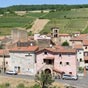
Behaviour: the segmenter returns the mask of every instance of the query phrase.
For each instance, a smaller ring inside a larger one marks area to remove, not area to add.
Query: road
[[[88,88],[88,75],[85,77],[79,77],[79,79],[77,80],[68,80],[56,79],[55,81],[60,83],[69,84],[77,88]],[[33,76],[23,75],[10,75],[4,74],[0,74],[0,76],[4,76],[8,77],[19,78],[25,79],[34,80],[34,77]]]
[[[33,76],[25,75],[12,75],[4,74],[0,74],[0,76],[4,76],[8,77],[19,78],[25,79],[34,80],[34,77]]]
[[[56,82],[67,84],[69,84],[77,88],[88,88],[88,75],[85,77],[79,77],[79,79],[77,80],[69,80],[57,79]]]

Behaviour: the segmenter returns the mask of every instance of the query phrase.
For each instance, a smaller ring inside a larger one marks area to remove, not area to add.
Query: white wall
[[[18,72],[18,67],[20,67],[20,74],[26,74],[31,75],[35,75],[35,54],[31,52],[27,52],[25,53],[21,52],[23,53],[15,52],[17,53],[11,53],[10,51],[10,64],[11,62],[10,67],[9,69],[12,70],[17,70]],[[29,54],[27,53],[30,53],[30,56],[24,56]]]
[[[85,66],[84,61],[84,50],[82,49],[78,49],[77,52],[77,58],[79,67],[84,67]],[[82,59],[81,63],[80,60],[80,59]]]

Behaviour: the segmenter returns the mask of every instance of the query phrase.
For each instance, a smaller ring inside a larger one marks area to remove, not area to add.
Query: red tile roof
[[[4,53],[3,49],[0,49],[0,55],[3,55]]]
[[[9,50],[7,49],[0,49],[0,55],[9,55]]]
[[[38,46],[30,46],[28,47],[16,47],[9,50],[12,51],[25,51],[23,52],[27,51],[31,52],[31,51],[35,52],[34,51],[38,50]]]
[[[72,38],[71,41],[78,41],[76,40],[81,41],[82,41],[86,39],[88,39],[88,34],[80,34],[79,36],[75,37]]]
[[[64,49],[64,47],[60,45],[56,45],[55,48],[58,49]]]
[[[5,37],[6,36],[0,36],[0,40],[3,40]]]
[[[83,45],[88,45],[88,40],[83,40]]]
[[[88,56],[84,56],[84,60],[88,60]]]
[[[72,36],[69,34],[59,34],[59,36]]]
[[[76,49],[63,48],[63,49],[50,48],[46,48],[44,49],[39,50],[36,52],[40,52],[44,50],[45,50],[49,51],[53,53],[76,53]]]
[[[76,49],[83,49],[83,45],[81,44],[75,44],[74,47]]]

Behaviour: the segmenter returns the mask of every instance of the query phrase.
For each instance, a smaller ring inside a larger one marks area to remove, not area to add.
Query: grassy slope
[[[87,20],[88,22],[88,9],[84,10],[82,10],[78,9],[78,10],[67,11],[53,12],[48,14],[43,17],[44,18],[49,18],[51,21],[45,26],[44,30],[41,31],[41,33],[45,32],[49,32],[51,30],[49,29],[55,26],[59,27],[60,28],[60,32],[63,33],[72,33],[74,31],[81,31],[81,32],[86,29],[86,28],[88,24]]]
[[[35,21],[35,18],[24,16],[23,17],[19,16],[2,16],[4,17],[0,17],[0,35],[5,35],[10,34],[11,29],[15,27],[26,27],[27,25],[32,23],[33,21],[34,19]]]
[[[84,31],[84,29],[86,34],[86,30],[88,27],[87,28],[88,24],[88,9],[75,9],[77,10],[66,11],[62,11],[47,13],[35,13],[37,12],[33,13],[28,13],[24,16],[17,16],[11,15],[0,17],[0,35],[5,35],[10,34],[11,29],[14,27],[27,27],[25,28],[31,27],[30,23],[31,25],[35,19],[39,18],[43,18],[51,20],[44,28],[41,32],[41,33],[46,32],[50,32],[50,28],[54,27],[56,26],[60,28],[60,32],[63,33],[72,33],[74,31]]]
[[[0,35],[6,35],[10,34],[12,28],[17,27],[21,27],[30,28],[32,25],[35,19],[36,19],[44,15],[46,15],[46,13],[27,13],[26,15],[22,16],[13,15],[9,14],[5,16],[0,17]]]

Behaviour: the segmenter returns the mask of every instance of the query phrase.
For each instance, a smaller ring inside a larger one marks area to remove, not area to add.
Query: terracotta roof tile
[[[76,49],[72,49],[71,47],[71,49],[67,48],[60,49],[50,48],[44,48],[46,49],[45,50],[55,53],[76,53]],[[43,51],[44,49],[40,49],[42,50],[38,50],[37,52]]]
[[[59,34],[59,36],[72,36],[69,34]]]
[[[88,60],[88,56],[84,56],[84,60]]]
[[[9,50],[11,51],[34,51],[38,50],[38,46],[30,46],[28,47],[16,47]]]
[[[9,50],[7,49],[0,49],[0,55],[9,55]]]
[[[0,49],[0,55],[3,55],[4,53],[3,49]]]
[[[71,41],[74,41],[77,40],[75,41],[80,40],[78,41],[82,40],[81,41],[85,39],[88,39],[88,34],[80,34],[79,36],[75,37],[72,38]]]
[[[0,36],[0,40],[3,40],[5,37],[6,36]]]
[[[75,44],[74,47],[76,49],[83,49],[83,45],[81,44]]]
[[[88,45],[88,40],[83,40],[83,45]]]

